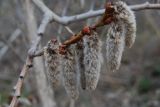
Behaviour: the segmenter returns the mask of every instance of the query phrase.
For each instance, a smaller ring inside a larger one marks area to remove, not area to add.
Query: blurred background
[[[18,107],[47,107],[46,104],[53,103],[51,107],[120,107],[160,107],[160,20],[160,10],[144,10],[135,12],[137,21],[137,36],[136,41],[134,45],[131,49],[126,49],[123,55],[121,67],[119,71],[113,72],[106,71],[105,60],[102,69],[99,82],[96,90],[92,92],[84,91],[80,89],[80,94],[79,98],[76,102],[70,101],[62,85],[53,90],[50,90],[52,94],[47,97],[48,84],[42,78],[44,77],[45,71],[44,63],[42,58],[36,58],[35,65],[36,65],[27,75],[25,79],[22,91],[22,96],[19,101]],[[13,88],[17,81],[21,70],[25,61],[27,54],[27,50],[30,48],[32,40],[36,37],[34,35],[43,17],[43,13],[34,5],[31,0],[0,0],[0,69],[0,107],[7,107],[10,102],[11,98],[13,94]],[[57,14],[60,16],[68,16],[78,14],[89,11],[91,9],[97,10],[103,8],[106,0],[43,0],[46,5]],[[62,41],[66,39],[71,36],[64,27],[54,22],[48,25],[41,43],[41,46],[45,46],[48,40],[54,37],[59,37]],[[73,32],[77,32],[81,30],[81,28],[87,24],[92,24],[96,21],[98,17],[90,18],[91,19],[76,22],[69,25]],[[124,0],[130,5],[139,4],[148,1],[152,4],[158,0]],[[103,41],[105,43],[106,27],[101,27],[98,31]],[[102,52],[105,54],[105,51]]]

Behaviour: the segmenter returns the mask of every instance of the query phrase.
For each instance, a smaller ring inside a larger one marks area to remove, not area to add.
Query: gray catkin
[[[123,25],[121,21],[117,21],[119,22],[113,22],[111,23],[107,32],[108,32],[106,42],[106,54],[107,70],[110,71],[114,71],[119,69],[121,63],[121,59],[123,52],[125,44],[125,34],[124,23]]]
[[[133,12],[125,3],[121,1],[118,1],[113,3],[115,10],[114,17],[115,15],[116,20],[112,22],[109,26],[109,28],[107,32],[106,48],[107,68],[110,71],[114,71],[119,69],[121,63],[121,59],[124,49],[125,45],[126,46],[130,48],[133,44],[135,42],[136,34],[136,23],[135,16]]]
[[[61,66],[60,61],[60,56],[57,51],[56,49],[57,49],[59,45],[58,46],[58,42],[49,41],[47,45],[44,49],[44,53],[45,63],[47,69],[46,74],[47,74],[47,78],[51,86],[56,87],[59,83],[60,79],[59,81],[60,77],[61,68],[60,64]]]
[[[83,62],[84,58],[83,47],[84,49],[83,42],[84,41],[79,41],[76,46],[77,59],[77,63],[78,67],[77,67],[80,74],[80,81],[81,87],[84,91],[86,88],[86,82],[85,71],[85,67]]]
[[[97,33],[93,31],[91,35],[90,36],[86,36],[83,38],[84,42],[84,62],[83,62],[85,67],[85,71],[86,83],[86,89],[89,90],[94,90],[96,88],[99,78],[101,68],[102,60],[101,48],[102,44],[100,38],[99,38]]]
[[[126,32],[125,41],[125,45],[130,48],[131,48],[135,41],[136,35],[136,22],[134,13],[127,4],[121,1],[117,1],[119,2],[115,2],[115,5],[114,3],[116,10],[117,14],[116,16],[119,20],[123,21],[124,25],[125,23]]]
[[[62,60],[63,64],[63,80],[65,89],[67,93],[72,99],[76,100],[78,97],[79,96],[78,85],[77,73],[76,68],[75,52],[75,45],[72,45],[67,48],[67,53],[63,56]]]

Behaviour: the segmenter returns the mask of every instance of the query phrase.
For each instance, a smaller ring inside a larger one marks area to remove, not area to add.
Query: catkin
[[[79,73],[80,71],[80,80],[81,88],[85,90],[86,88],[86,82],[85,71],[85,67],[83,62],[84,58],[83,47],[84,49],[83,42],[84,41],[79,41],[76,46],[77,59],[77,63],[78,67],[77,66]]]
[[[124,41],[125,33],[124,25],[119,21],[120,22],[113,22],[111,23],[109,28],[108,31],[106,43],[106,58],[107,66],[107,70],[112,71],[118,70],[120,66],[121,62],[121,59],[125,44],[125,39]]]
[[[118,19],[122,21],[123,21],[124,24],[126,29],[125,44],[127,47],[131,48],[135,41],[136,35],[136,22],[134,13],[127,4],[121,1],[117,1],[119,2],[115,2],[115,5],[114,3],[116,10],[117,15],[116,13],[117,20]]]
[[[67,48],[67,52],[63,57],[63,61],[62,59],[63,63],[63,80],[65,89],[67,93],[72,99],[76,100],[78,97],[79,96],[78,85],[77,73],[76,68],[75,52],[75,45],[71,45],[71,46]]]
[[[98,36],[96,32],[93,31],[91,35],[90,36],[86,36],[83,38],[84,42],[84,62],[83,62],[85,67],[85,71],[86,85],[86,89],[89,90],[94,90],[96,88],[99,78],[101,67],[102,60],[101,47],[102,44],[101,41]]]
[[[127,4],[121,1],[119,1],[114,3],[113,4],[115,10],[114,15],[116,19],[110,25],[108,31],[106,43],[106,51],[107,65],[107,69],[111,71],[114,71],[119,69],[121,63],[121,59],[124,49],[125,45],[126,46],[130,48],[133,44],[135,42],[136,34],[136,23],[135,16],[133,12],[130,8],[130,7],[126,5]]]
[[[60,56],[57,51],[56,49],[58,48],[58,42],[49,41],[47,45],[44,49],[44,53],[45,63],[47,70],[46,75],[47,73],[47,78],[49,82],[51,85],[51,86],[56,87],[59,83],[60,73],[61,69],[60,62]]]

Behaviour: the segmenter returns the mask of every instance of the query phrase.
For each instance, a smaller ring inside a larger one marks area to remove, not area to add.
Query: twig
[[[75,35],[75,33],[67,26],[65,26],[65,28],[71,35]]]
[[[44,54],[43,51],[44,53],[43,49],[36,51],[34,55],[31,57],[38,57],[43,55]]]
[[[130,6],[132,10],[137,11],[149,9],[160,9],[160,4],[150,4],[149,2],[145,2],[145,3],[137,5],[134,5]]]
[[[44,15],[48,15],[48,23],[52,21],[54,21],[64,25],[67,25],[74,22],[87,19],[93,17],[102,15],[104,13],[105,9],[97,10],[93,11],[89,11],[78,15],[70,16],[66,16],[60,17],[50,10],[42,1],[38,0],[33,0],[33,2],[46,14]],[[130,6],[132,10],[137,11],[148,9],[160,9],[160,4],[151,4],[147,2],[145,3],[136,5],[132,5]]]
[[[23,81],[27,73],[32,66],[33,58],[31,58],[28,56],[26,60],[26,62],[23,67],[18,80],[16,86],[14,87],[15,93],[13,97],[9,107],[15,107],[15,106],[17,103],[18,97],[20,97],[22,84],[23,84]]]
[[[38,35],[35,40],[31,46],[31,47],[28,51],[28,57],[26,58],[26,62],[23,67],[18,80],[15,87],[14,86],[15,93],[12,99],[9,107],[15,107],[16,103],[17,105],[18,98],[18,96],[19,98],[21,94],[21,90],[23,83],[23,81],[27,73],[32,66],[33,62],[33,58],[39,56],[43,55],[43,51],[36,52],[37,49],[42,37],[46,27],[49,22],[48,18],[48,14],[47,16],[44,16],[44,17],[41,24],[38,29]]]
[[[9,48],[10,47],[12,46],[8,46],[15,40],[16,40],[17,37],[20,36],[21,32],[21,30],[17,28],[12,34],[7,43],[7,45],[3,45],[5,46],[1,49],[0,54],[0,58],[1,60]],[[15,54],[18,55],[17,52],[12,49]],[[20,59],[22,61],[23,61],[21,57]],[[7,41],[2,40],[5,42]],[[2,39],[3,39],[3,38],[2,37]],[[19,57],[18,56],[18,58],[19,58]]]
[[[40,103],[42,106],[43,107],[56,107],[56,102],[54,101],[53,94],[53,89],[50,88],[52,87],[48,87],[46,76],[44,71],[45,71],[44,63],[43,62],[43,58],[41,57],[39,58],[35,58],[34,61],[34,69],[35,73],[32,75],[34,75],[34,79],[36,82],[37,94],[40,101]],[[37,36],[37,23],[36,18],[34,14],[34,8],[32,2],[31,4],[31,0],[25,0],[26,17],[27,17],[26,23],[28,31],[28,37],[30,44]],[[39,34],[39,36],[43,36],[43,34]],[[31,55],[32,57],[36,55],[33,55],[33,52]],[[40,47],[42,46],[38,46],[38,50]],[[33,50],[34,54],[36,54],[35,50],[34,52]],[[41,45],[40,43],[37,44]]]
[[[3,38],[0,39],[5,43],[5,46],[2,48],[1,53],[2,57],[1,55],[0,59],[4,57],[2,56],[6,54],[4,53],[6,53],[9,48],[21,62],[24,63],[24,59],[22,57],[15,49],[12,45],[11,43],[14,42],[10,40],[8,41]],[[18,36],[17,35],[17,37],[18,37]],[[11,39],[11,38],[10,37],[10,39]],[[16,39],[16,38],[15,37],[15,39]]]
[[[23,67],[18,80],[14,88],[14,90],[15,92],[9,107],[14,107],[16,105],[18,98],[18,96],[19,98],[21,94],[21,90],[23,83],[23,81],[26,75],[29,71],[30,68],[33,67],[33,58],[36,57],[44,55],[43,54],[43,49],[40,50],[36,52],[36,55],[35,53],[32,57],[28,56],[26,59],[26,61]]]
[[[81,38],[85,36],[82,32],[81,30],[80,32],[74,35],[63,43],[63,45],[68,46],[75,43],[80,40],[83,39]]]

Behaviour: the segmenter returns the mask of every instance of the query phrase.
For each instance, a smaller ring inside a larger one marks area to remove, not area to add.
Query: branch
[[[65,28],[70,34],[74,35],[75,33],[67,26],[65,26]]]
[[[48,15],[48,23],[54,21],[59,23],[60,24],[67,25],[71,23],[73,23],[77,21],[84,20],[89,18],[98,16],[102,15],[105,11],[105,9],[97,10],[93,11],[89,11],[78,15],[70,16],[66,16],[60,17],[50,10],[42,1],[38,0],[33,0],[33,1],[40,9],[41,10],[43,11],[46,16],[47,14],[46,18]],[[148,9],[160,9],[160,4],[151,4],[147,2],[145,3],[136,5],[132,5],[130,6],[133,11],[138,11]]]
[[[22,85],[23,83],[23,81],[27,73],[32,66],[33,58],[27,57],[26,62],[23,67],[18,80],[16,86],[15,85],[14,90],[15,92],[9,107],[15,107],[16,103],[17,105],[18,97],[20,97]]]
[[[130,6],[133,11],[137,11],[149,9],[160,9],[160,4],[151,4],[148,2],[145,3],[137,5],[134,5]]]
[[[26,61],[22,69],[18,80],[14,88],[14,90],[15,92],[9,107],[15,107],[15,106],[17,102],[19,96],[20,98],[21,93],[21,89],[23,84],[23,81],[27,73],[29,72],[30,68],[34,67],[33,66],[33,58],[36,57],[44,55],[43,54],[43,49],[38,51],[37,50],[36,55],[35,53],[32,57],[28,56],[26,59]]]
[[[33,64],[33,61],[34,57],[35,57],[43,55],[43,49],[39,51],[36,51],[41,40],[46,27],[49,22],[48,15],[45,15],[43,19],[41,24],[38,29],[38,34],[36,38],[35,37],[35,41],[33,41],[33,43],[28,51],[28,58],[27,56],[26,61],[22,69],[18,80],[14,88],[15,93],[14,94],[13,98],[12,99],[9,107],[15,107],[17,103],[18,99],[19,98],[21,94],[21,90],[23,83],[23,81],[27,73],[29,72],[30,68],[32,68]]]
[[[21,30],[17,28],[12,34],[9,39],[8,41],[7,41],[2,38],[1,38],[3,41],[4,42],[7,44],[5,45],[4,46],[0,51],[0,60],[1,60],[8,50],[10,48],[11,48],[13,52],[14,52],[16,56],[18,56],[19,59],[21,59],[19,60],[23,62],[22,58],[20,57],[19,56],[17,53],[10,44],[18,38],[16,37],[19,37],[22,32]]]
[[[5,55],[9,48],[11,50],[20,61],[24,63],[24,60],[21,56],[12,45],[11,42],[14,42],[9,40],[8,41],[3,38],[0,39],[5,43],[5,46],[3,47],[1,52],[2,54],[1,53],[2,56],[0,56],[0,59],[3,58],[3,55]],[[17,37],[18,37],[18,36],[17,35]],[[14,38],[14,37],[13,36],[13,38]]]

